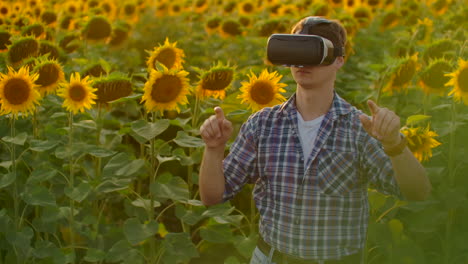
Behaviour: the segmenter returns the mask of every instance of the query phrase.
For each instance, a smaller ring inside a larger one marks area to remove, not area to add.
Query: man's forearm
[[[203,157],[200,169],[199,182],[200,195],[202,200],[203,204],[208,205],[213,205],[221,202],[224,191],[225,180],[223,170],[224,149],[224,148],[214,149],[206,148]]]
[[[425,169],[421,164],[414,156],[408,148],[407,146],[403,152],[399,155],[392,157],[391,156],[391,160],[395,174],[396,180],[404,196],[409,200],[425,200],[429,195],[431,191],[431,184],[427,176]]]

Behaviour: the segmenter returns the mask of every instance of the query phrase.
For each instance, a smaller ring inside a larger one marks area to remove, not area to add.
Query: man
[[[372,117],[365,115],[345,101],[334,90],[336,73],[344,64],[344,56],[337,56],[330,65],[291,67],[291,73],[297,84],[296,93],[285,103],[256,112],[244,123],[235,141],[231,146],[229,155],[224,159],[224,148],[233,131],[232,124],[225,118],[221,108],[215,107],[215,114],[205,121],[200,130],[206,146],[201,166],[199,183],[201,198],[206,206],[230,200],[246,183],[255,183],[253,197],[260,214],[259,230],[260,238],[250,263],[361,263],[365,243],[368,219],[368,207],[367,190],[369,184],[384,193],[411,200],[424,200],[429,195],[431,186],[424,169],[406,146],[404,137],[399,133],[401,119],[393,112],[368,101]],[[317,35],[330,40],[335,48],[344,47],[346,42],[346,32],[338,22],[310,16],[298,22],[292,29],[293,34]]]

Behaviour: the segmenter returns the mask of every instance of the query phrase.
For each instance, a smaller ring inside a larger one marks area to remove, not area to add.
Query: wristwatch
[[[401,137],[400,143],[399,143],[391,148],[384,148],[384,151],[388,156],[393,157],[398,155],[402,153],[407,145],[407,140],[404,134],[400,133],[400,139]]]

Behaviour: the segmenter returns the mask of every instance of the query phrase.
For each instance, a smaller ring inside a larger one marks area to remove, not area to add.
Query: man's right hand
[[[200,133],[202,138],[205,143],[207,148],[215,149],[218,148],[224,148],[226,143],[229,139],[233,131],[232,123],[225,118],[223,111],[220,107],[214,107],[215,115],[210,116],[202,125],[200,129]]]

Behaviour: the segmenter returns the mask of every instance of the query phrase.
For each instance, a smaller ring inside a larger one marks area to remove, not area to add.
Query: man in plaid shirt
[[[246,183],[255,183],[253,197],[260,214],[259,230],[260,238],[250,264],[265,263],[287,264],[300,263],[361,263],[365,243],[368,220],[368,202],[367,189],[369,184],[385,194],[393,194],[401,199],[418,200],[426,199],[430,192],[431,186],[423,167],[406,146],[404,137],[399,133],[400,119],[395,113],[386,108],[381,108],[372,101],[368,101],[372,117],[367,116],[341,98],[333,89],[337,71],[344,65],[344,58],[339,55],[331,65],[324,66],[290,67],[297,86],[296,92],[286,103],[264,109],[252,115],[243,125],[226,158],[224,158],[224,148],[233,131],[232,123],[226,119],[221,108],[215,107],[215,114],[205,121],[199,130],[206,146],[200,171],[199,183],[201,198],[206,206],[230,200]],[[346,42],[346,32],[338,22],[322,19],[324,23],[317,23],[308,29],[307,34],[319,35],[331,41],[335,47],[344,47]],[[294,26],[292,33],[296,34],[302,30],[308,18],[304,18]]]

